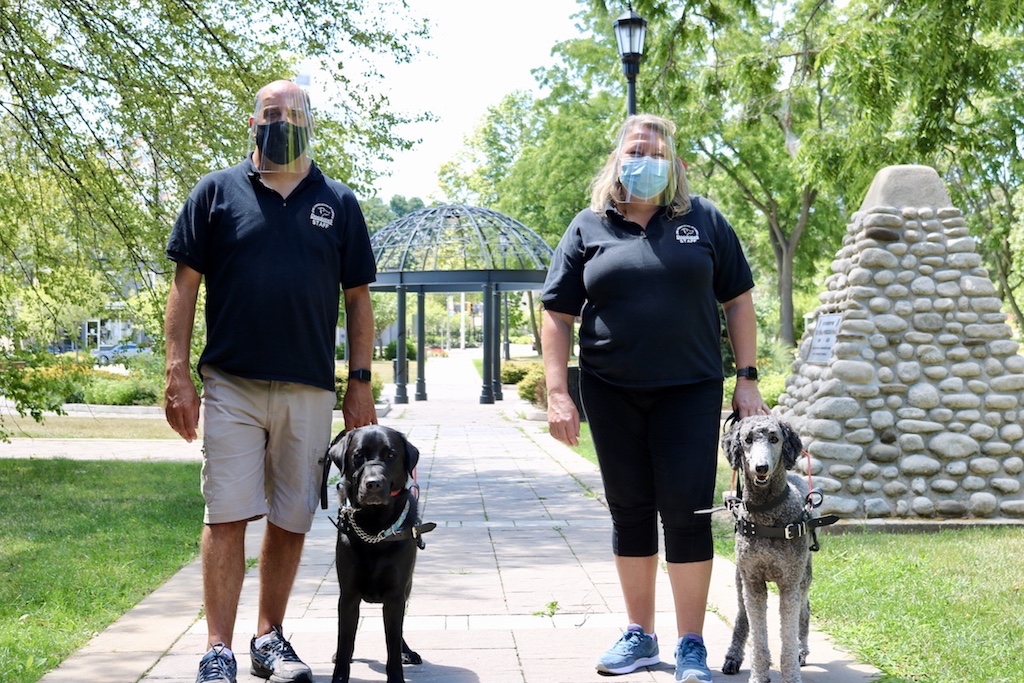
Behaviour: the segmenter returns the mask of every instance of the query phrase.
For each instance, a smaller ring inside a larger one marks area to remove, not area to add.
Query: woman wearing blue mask
[[[674,123],[646,113],[628,118],[619,132],[616,147],[593,182],[590,207],[580,212],[568,227],[554,255],[542,295],[544,310],[542,337],[551,436],[569,445],[578,444],[580,417],[568,391],[567,368],[575,318],[579,317],[580,394],[596,449],[613,524],[613,552],[629,623],[624,635],[597,662],[598,672],[620,675],[661,661],[654,623],[659,544],[658,517],[662,522],[665,556],[676,615],[675,681],[711,683],[702,635],[713,556],[710,516],[694,513],[713,504],[724,379],[718,306],[723,308],[738,370],[733,405],[741,417],[768,410],[758,391],[756,379],[756,324],[752,298],[753,278],[734,229],[710,201],[690,194],[684,166],[674,151]]]

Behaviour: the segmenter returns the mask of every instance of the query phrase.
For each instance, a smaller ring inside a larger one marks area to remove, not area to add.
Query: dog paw
[[[739,673],[742,661],[731,657],[727,657],[722,667],[722,673],[729,675],[734,675]]]
[[[799,654],[799,666],[806,666],[807,662],[807,658],[809,654],[809,650],[801,650]]]
[[[402,653],[402,665],[421,665],[423,662],[422,657],[416,652],[410,650],[410,651]]]

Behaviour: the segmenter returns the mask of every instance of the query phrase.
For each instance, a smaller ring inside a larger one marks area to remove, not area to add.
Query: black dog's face
[[[802,449],[802,443],[798,434],[787,424],[770,415],[757,415],[741,419],[723,438],[723,449],[732,468],[743,472],[747,480],[754,485],[761,487],[768,485],[777,466],[789,470],[795,466],[797,457]]]
[[[378,425],[368,425],[337,436],[328,451],[328,456],[341,472],[346,496],[350,504],[356,508],[375,505],[385,505],[404,490],[418,461],[419,451],[408,442],[403,434],[391,428]]]

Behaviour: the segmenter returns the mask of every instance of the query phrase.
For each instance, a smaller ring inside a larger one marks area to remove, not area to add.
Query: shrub
[[[546,385],[543,365],[539,363],[531,363],[525,375],[517,384],[517,390],[520,398],[529,402],[538,408],[547,409]]]
[[[31,368],[25,374],[26,382],[42,391],[48,396],[47,401],[57,404],[80,402],[84,401],[84,389],[91,369],[85,363],[77,362],[72,355],[58,357],[53,365]]]
[[[397,356],[397,342],[394,339],[385,346],[384,357],[385,360],[394,360]],[[411,361],[417,359],[417,351],[415,346],[412,342],[408,341],[406,343],[406,359]]]
[[[86,403],[101,405],[112,405],[127,406],[136,405],[147,406],[158,405],[161,391],[151,383],[139,378],[129,376],[121,377],[113,375],[96,373],[91,382],[85,387],[83,396]]]
[[[785,392],[785,382],[787,378],[787,373],[777,373],[774,372],[766,374],[763,378],[759,378],[759,390],[763,398],[769,407],[773,408],[777,406],[780,395]]]
[[[347,367],[341,366],[335,367],[335,387],[336,401],[334,409],[339,410],[341,409],[344,396],[347,389],[348,377],[348,372]],[[379,401],[383,388],[383,381],[375,373],[371,379],[371,389],[373,397],[375,403]]]
[[[502,364],[500,374],[502,384],[517,384],[525,377],[532,366],[537,365],[535,362],[510,361]]]

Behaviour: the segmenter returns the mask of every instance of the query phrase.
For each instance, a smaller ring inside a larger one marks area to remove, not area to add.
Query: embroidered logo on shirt
[[[675,235],[676,240],[683,244],[688,244],[697,243],[699,240],[699,232],[695,227],[688,225],[682,225],[677,227]]]
[[[324,203],[317,203],[312,208],[310,216],[310,220],[313,225],[320,228],[327,229],[333,227],[335,213],[333,208],[329,205]]]

